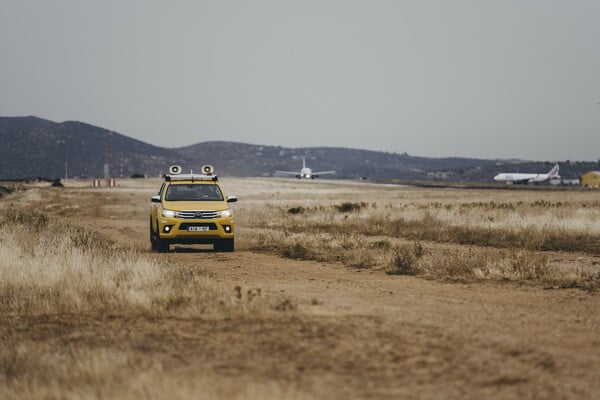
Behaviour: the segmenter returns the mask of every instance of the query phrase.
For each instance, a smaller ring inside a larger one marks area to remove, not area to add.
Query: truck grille
[[[217,212],[213,210],[187,210],[185,211],[180,211],[179,214],[179,218],[186,219],[213,219],[217,218]]]

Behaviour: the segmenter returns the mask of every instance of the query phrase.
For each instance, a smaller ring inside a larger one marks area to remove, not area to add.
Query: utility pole
[[[108,145],[105,145],[104,150],[104,167],[103,165],[104,173],[104,179],[110,179],[110,175],[109,158],[109,149]]]

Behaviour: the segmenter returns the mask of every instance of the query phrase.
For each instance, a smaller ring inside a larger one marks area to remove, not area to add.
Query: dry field
[[[160,188],[159,180],[123,180],[117,188],[93,189],[84,181],[69,181],[64,188],[50,188],[47,184],[25,185],[0,198],[0,398],[220,399],[473,398],[600,398],[600,199],[598,192],[584,191],[427,189],[348,183],[312,182],[272,179],[223,179],[224,190],[241,198],[236,205],[236,253],[215,253],[207,246],[179,246],[169,255],[149,252],[148,227],[149,198]]]

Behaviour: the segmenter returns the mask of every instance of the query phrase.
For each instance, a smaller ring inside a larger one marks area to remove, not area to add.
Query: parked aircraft
[[[313,172],[312,169],[306,166],[305,158],[303,158],[303,164],[302,168],[299,172],[297,171],[276,171],[277,174],[293,175],[298,179],[314,179],[319,177],[322,175],[335,174],[335,171],[327,171]]]
[[[523,173],[500,173],[496,175],[493,179],[497,181],[503,181],[507,183],[536,183],[554,179],[560,179],[560,176],[558,175],[559,169],[559,164],[557,163],[549,172],[545,174]]]

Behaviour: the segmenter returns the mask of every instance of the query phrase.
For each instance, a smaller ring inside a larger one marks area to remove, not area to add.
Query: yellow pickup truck
[[[181,166],[171,166],[169,175],[165,175],[165,179],[157,195],[151,197],[150,228],[150,238],[152,251],[169,252],[171,244],[213,244],[215,251],[234,251],[234,235],[235,231],[232,211],[229,207],[229,203],[238,201],[236,196],[225,196],[220,186],[216,175],[212,166],[206,165],[202,167],[202,174],[181,174]]]

